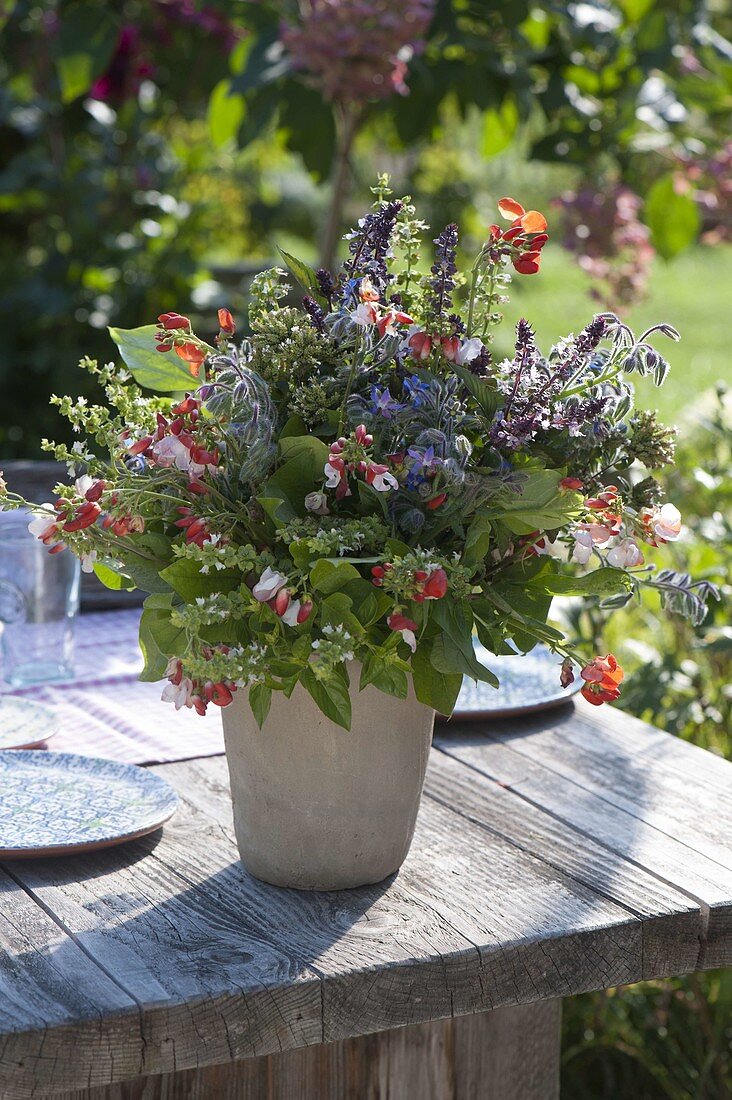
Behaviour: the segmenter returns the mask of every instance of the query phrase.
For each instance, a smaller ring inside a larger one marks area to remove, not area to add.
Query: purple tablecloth
[[[176,712],[172,704],[160,701],[163,683],[142,683],[137,678],[143,664],[136,640],[140,611],[135,609],[88,614],[78,617],[75,629],[75,667],[73,681],[7,691],[14,697],[28,698],[54,708],[59,730],[48,742],[49,749],[102,757],[130,763],[157,763],[218,754],[224,751],[220,711],[214,706],[204,718],[186,709]]]

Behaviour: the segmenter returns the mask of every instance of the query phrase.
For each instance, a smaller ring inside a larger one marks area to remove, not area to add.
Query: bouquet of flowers
[[[419,259],[425,229],[409,199],[395,202],[382,178],[373,207],[348,236],[348,258],[336,276],[282,253],[288,270],[269,270],[253,280],[246,337],[240,340],[232,313],[222,307],[213,344],[196,335],[187,316],[162,313],[157,326],[111,331],[126,366],[80,364],[99,378],[107,403],[52,398],[86,442],[47,446],[78,479],[57,489],[56,503],[36,506],[31,530],[54,554],[68,547],[109,586],[147,591],[140,628],[145,680],[168,678],[162,697],[203,714],[209,704],[225,707],[244,688],[260,726],[267,717],[273,690],[290,694],[299,682],[332,721],[350,727],[349,673],[395,697],[407,697],[410,677],[418,700],[444,714],[451,712],[464,675],[495,684],[497,680],[474,656],[473,635],[494,655],[528,650],[540,641],[557,653],[557,676],[567,685],[579,669],[584,695],[593,705],[618,698],[623,673],[612,653],[587,661],[547,619],[554,596],[585,596],[617,608],[646,588],[657,589],[665,606],[701,619],[712,586],[645,563],[645,550],[679,538],[682,518],[649,471],[673,462],[674,436],[651,412],[633,410],[632,374],[663,380],[668,366],[649,342],[652,335],[678,338],[665,323],[636,336],[616,316],[604,313],[542,355],[528,321],[517,323],[514,356],[495,362],[490,346],[512,270],[527,277],[538,273],[548,225],[542,215],[507,197],[498,206],[505,225],[492,225],[469,272],[457,270],[458,227],[450,224],[435,237],[430,268]],[[3,487],[5,508],[27,503]]]

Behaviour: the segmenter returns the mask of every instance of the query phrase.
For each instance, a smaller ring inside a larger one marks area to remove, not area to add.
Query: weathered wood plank
[[[627,975],[641,973],[641,927],[633,914],[527,854],[457,817],[451,808],[424,802],[411,855],[385,898],[367,912],[368,925],[361,921],[318,957],[317,967],[324,979],[324,1037],[329,1040],[353,1033],[353,1018],[361,1031],[408,1024],[417,1020],[563,994],[605,981],[609,972],[625,975],[620,981],[634,980]],[[371,951],[361,942],[362,928],[370,934],[395,929],[405,947],[400,926],[413,934],[431,910],[441,921],[436,962],[421,958],[418,979],[426,992],[415,998],[413,958],[419,959],[420,943],[408,948],[406,964],[386,956],[388,940],[382,939],[380,961],[373,978],[364,983],[365,964],[371,968]],[[192,778],[183,781],[181,787],[223,823],[231,820],[225,762],[221,757],[157,768],[171,778],[171,767]],[[479,986],[475,983],[472,951],[467,958],[455,954],[455,929],[479,952]],[[452,979],[444,989],[446,973]]]
[[[668,761],[670,736],[611,708],[598,719],[588,703],[574,708],[562,708],[523,722],[487,723],[484,732],[557,773],[601,795],[604,799],[647,822],[724,867],[732,870],[732,847],[729,842],[732,826],[732,763],[707,755],[700,758],[697,751],[677,738],[672,763]],[[630,746],[618,744],[624,724],[632,737]],[[681,753],[688,753],[685,766],[681,764]],[[710,778],[710,759],[713,763],[714,783]],[[698,761],[709,757],[703,767]]]
[[[546,1001],[448,1020],[412,1026],[232,1064],[187,1071],[66,1094],[63,1100],[304,1100],[461,1100],[557,1100],[559,1093],[559,1069],[561,1001]]]
[[[189,804],[167,828],[159,842],[138,842],[135,865],[129,866],[130,848],[77,859],[16,864],[15,872],[26,886],[111,974],[124,974],[125,985],[141,1003],[145,1045],[141,1072],[162,1072],[339,1038],[415,1022],[635,980],[642,972],[641,925],[634,915],[517,848],[456,817],[451,810],[427,800],[413,859],[394,883],[339,895],[292,893],[257,883],[241,870],[228,826],[218,819],[230,813],[225,791],[225,763],[206,760],[208,774],[219,768],[220,802],[210,817]],[[186,791],[203,787],[190,777],[197,765],[184,763],[158,768]],[[456,856],[455,836],[466,851]]]
[[[140,1048],[140,1026],[138,1006],[130,996],[95,965],[49,915],[28,896],[7,873],[0,869],[0,1098],[7,1100],[32,1096],[36,1073],[48,1080],[65,1058],[77,1057],[87,1076],[81,1078],[87,1085],[106,1080],[117,1070],[124,1077],[136,1072],[135,1052]]]
[[[557,746],[566,718],[546,715],[532,720],[534,733],[528,741],[517,735],[514,723],[493,723],[482,732],[472,724],[456,724],[436,737],[436,748],[509,789],[525,803],[537,807],[658,879],[664,881],[698,905],[702,919],[699,954],[693,969],[721,967],[732,962],[732,873],[725,866],[695,848],[698,829],[690,827],[679,835],[670,835],[652,812],[646,816],[642,800],[637,804],[607,787],[600,787],[592,778],[586,779],[574,759],[579,754],[575,745]],[[650,803],[662,797],[664,780],[650,763],[646,768]],[[594,757],[601,757],[604,743],[601,729],[595,728]],[[666,959],[669,974],[685,961],[675,953]],[[551,751],[538,743],[544,733],[555,733]],[[649,970],[658,969],[663,958],[657,954],[646,957]]]
[[[93,1057],[84,1037],[90,1022],[69,1001],[68,1014],[52,1025],[52,1047],[43,1020],[24,1026],[8,1066],[21,1098],[110,1085],[143,1074],[168,1075],[177,1088],[181,1072],[350,1040],[355,1037],[560,997],[578,992],[724,963],[732,945],[732,867],[723,838],[727,809],[720,809],[717,822],[701,827],[684,800],[684,747],[670,749],[658,731],[628,730],[617,717],[599,722],[591,714],[566,708],[552,715],[482,727],[454,725],[437,737],[412,853],[398,877],[376,886],[337,894],[298,893],[261,884],[242,871],[234,841],[225,761],[222,757],[155,767],[181,791],[185,805],[162,834],[115,850],[67,859],[7,865],[28,906],[49,922],[66,953],[67,945],[111,988],[101,991],[93,1023],[105,1057]],[[728,771],[691,753],[688,771],[702,813],[721,805]],[[35,986],[29,954],[9,941],[8,950],[26,983]],[[0,1053],[9,1038],[0,1013]]]
[[[425,791],[427,796],[459,807],[460,815],[480,824],[490,836],[501,836],[570,876],[643,920],[643,978],[661,977],[696,969],[699,953],[699,939],[703,931],[703,918],[699,904],[663,880],[626,858],[625,854],[596,840],[531,802],[517,797],[513,791],[475,768],[466,768],[447,751],[436,754],[428,771]]]

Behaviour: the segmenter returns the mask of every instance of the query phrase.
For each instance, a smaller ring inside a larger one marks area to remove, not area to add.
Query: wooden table
[[[241,869],[234,844],[224,757],[202,759],[156,767],[181,793],[185,805],[161,834],[106,852],[66,859],[4,864],[0,869],[0,1095],[4,1100],[59,1095],[96,1100],[261,1100],[362,1100],[486,1100],[550,1100],[558,1095],[560,999],[589,990],[727,965],[732,961],[732,765],[615,711],[580,705],[500,724],[444,725],[436,738],[413,850],[401,874],[380,885],[338,894],[296,893],[259,884]]]

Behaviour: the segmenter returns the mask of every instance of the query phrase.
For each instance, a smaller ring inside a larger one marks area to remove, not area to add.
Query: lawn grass
[[[638,379],[637,397],[639,406],[658,409],[664,419],[681,423],[694,418],[692,409],[702,394],[723,379],[732,385],[732,345],[729,328],[732,275],[732,247],[722,246],[713,248],[699,247],[682,254],[669,264],[657,259],[653,268],[647,299],[627,312],[623,318],[637,334],[655,322],[668,321],[680,331],[682,338],[677,345],[660,336],[657,346],[671,364],[670,376],[660,390],[647,379]],[[505,308],[505,321],[495,351],[507,355],[510,327],[523,315],[535,326],[540,347],[546,351],[556,339],[582,327],[601,306],[588,297],[588,280],[569,254],[557,246],[548,245],[545,251],[541,274],[532,278],[515,276],[510,288],[511,301]]]

